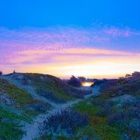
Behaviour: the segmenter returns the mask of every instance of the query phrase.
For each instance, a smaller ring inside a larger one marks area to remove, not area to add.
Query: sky
[[[0,0],[0,71],[6,74],[14,71],[21,72],[31,72],[49,74],[63,78],[67,78],[72,75],[79,76],[83,76],[93,78],[114,78],[122,76],[127,73],[131,73],[134,71],[140,71],[140,7],[140,0],[65,0]]]

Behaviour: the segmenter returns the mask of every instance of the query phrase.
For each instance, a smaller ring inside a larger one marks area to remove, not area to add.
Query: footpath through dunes
[[[92,93],[89,95],[84,95],[86,96],[82,99],[78,99],[73,101],[68,101],[67,103],[61,104],[57,104],[57,106],[56,106],[51,110],[48,111],[47,114],[42,114],[36,117],[33,122],[32,124],[26,124],[24,128],[22,129],[27,133],[23,136],[22,140],[33,140],[38,137],[39,137],[40,133],[41,132],[39,128],[43,125],[43,122],[52,116],[56,115],[54,114],[59,114],[64,110],[65,110],[70,107],[76,104],[77,104],[85,99],[87,99],[93,96],[94,96],[98,95],[99,91],[100,88],[98,86],[94,86],[96,87],[92,88]]]
[[[21,127],[17,127],[21,130],[22,129],[25,133],[23,136],[22,140],[32,140],[39,136],[41,131],[39,128],[42,126],[44,121],[48,118],[57,114],[61,114],[63,110],[65,110],[70,107],[89,97],[98,95],[99,87],[94,87],[92,93],[91,92],[90,95],[83,94],[86,92],[81,89],[76,89],[68,85],[58,78],[53,76],[40,74],[25,73],[27,74],[19,73],[12,73],[12,74],[0,76],[0,89],[2,97],[8,99],[8,108],[11,111],[18,113],[22,112],[18,118],[15,120],[19,119],[19,124],[22,124]],[[23,112],[26,116],[26,112],[28,114],[29,118],[22,116]],[[10,139],[13,137],[13,134],[10,134],[10,137],[7,138]],[[16,101],[11,103],[11,96],[12,97],[13,101],[15,100]],[[4,107],[5,107],[5,103],[3,103]],[[45,111],[42,110],[45,108]],[[5,138],[5,134],[4,132],[4,136]],[[34,115],[31,114],[34,113]],[[90,90],[92,89],[91,87]],[[7,134],[7,129],[6,132]],[[20,134],[19,137],[21,136]]]

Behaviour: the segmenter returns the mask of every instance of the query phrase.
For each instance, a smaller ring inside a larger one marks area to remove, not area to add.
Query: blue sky
[[[0,26],[3,26],[9,28],[33,27],[41,27],[64,26],[79,26],[86,27],[90,26],[94,23],[101,23],[104,25],[110,25],[119,26],[124,27],[122,26],[127,26],[134,29],[140,29],[140,10],[139,5],[140,7],[140,1],[138,0],[1,0],[0,3],[0,15],[1,19]]]
[[[4,73],[9,73],[15,70],[21,72],[30,72],[45,73],[54,75],[65,78],[72,75],[101,78],[106,77],[104,78],[118,77],[127,73],[131,73],[134,71],[140,71],[140,13],[140,0],[65,0],[0,0],[0,70]]]

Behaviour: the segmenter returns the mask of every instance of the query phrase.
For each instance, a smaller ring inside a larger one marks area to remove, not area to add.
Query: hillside
[[[139,140],[140,138],[140,73],[136,72],[131,75],[127,75],[118,79],[109,79],[97,80],[93,86],[89,88],[91,92],[87,95],[87,91],[80,90],[84,88],[74,88],[68,85],[60,79],[56,77],[49,75],[38,74],[28,73],[13,73],[8,75],[4,75],[0,76],[0,140],[60,140],[92,140],[96,139],[101,140]]]
[[[32,117],[37,115],[38,114],[42,113],[47,112],[48,108],[49,110],[51,106],[49,103],[45,102],[35,99],[25,90],[21,89],[8,81],[4,79],[0,79],[0,120],[1,118],[0,127],[0,137],[4,139],[19,139],[21,136],[23,132],[19,129],[20,122],[24,123],[25,122],[32,122]]]
[[[24,132],[21,126],[29,123],[29,124],[33,122],[34,118],[40,114],[45,114],[50,110],[55,107],[66,102],[77,99],[78,98],[83,98],[84,92],[76,89],[68,85],[60,79],[56,77],[49,75],[38,74],[28,73],[11,73],[13,74],[4,75],[0,76],[0,121],[1,119],[0,128],[0,139],[13,139],[13,140],[21,138]],[[79,93],[81,93],[80,97]]]
[[[31,92],[34,92],[39,95],[55,103],[63,103],[67,101],[78,97],[80,98],[79,94],[79,90],[77,90],[74,88],[70,86],[64,82],[60,79],[56,77],[49,75],[38,74],[32,73],[13,73],[2,77],[5,79],[12,83],[13,83],[17,86],[21,88],[24,88],[25,90],[29,90],[29,93],[32,94]],[[82,92],[81,94],[81,99],[82,97]]]

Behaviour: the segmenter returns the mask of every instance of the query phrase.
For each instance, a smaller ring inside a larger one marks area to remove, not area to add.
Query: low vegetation
[[[50,105],[48,104],[35,99],[28,93],[26,91],[19,88],[12,84],[6,80],[2,79],[0,79],[0,120],[0,139],[3,140],[20,140],[24,132],[23,131],[21,128],[21,123],[24,122],[31,123],[34,116],[35,116],[41,113],[47,112],[47,111],[50,107]]]
[[[50,133],[58,135],[63,134],[63,133],[68,135],[69,137],[74,135],[77,128],[81,127],[81,128],[87,125],[89,120],[88,117],[88,116],[82,114],[77,112],[78,111],[68,110],[63,110],[59,113],[57,113],[51,116],[44,121],[43,126],[43,132],[45,132],[47,134],[52,134]]]
[[[128,78],[127,74],[126,77],[122,77],[118,79],[108,80],[104,80],[106,81],[101,82],[101,88],[100,88],[101,90],[100,91],[102,95],[103,98],[111,98],[117,96],[115,97],[127,94],[134,96],[140,97],[138,96],[140,96],[140,88],[139,90],[140,84],[140,73],[138,72],[136,72],[134,73],[131,75],[130,74]]]
[[[37,114],[42,112],[42,111],[49,110],[47,109],[51,106],[49,104],[41,102],[41,101],[34,99],[33,98],[31,95],[24,90],[17,87],[6,80],[2,79],[0,79],[0,92],[5,93],[9,96],[13,103],[12,105],[16,108],[20,110],[21,112],[21,110],[26,113],[31,115],[32,114]],[[42,110],[42,106],[46,106],[47,107],[43,110]]]
[[[20,73],[18,74],[12,74],[12,76],[15,80],[19,81],[22,85],[29,86],[33,87],[35,89],[36,93],[40,95],[53,102],[58,103],[63,103],[69,101],[73,99],[80,98],[82,98],[84,94],[84,91],[80,91],[70,86],[66,83],[64,82],[60,79],[56,77],[48,75],[39,74],[33,73],[29,73],[23,74],[22,73],[22,78],[19,78],[18,75],[21,75]]]
[[[4,109],[0,107],[0,139],[3,140],[17,140],[21,139],[22,136],[24,132],[20,129],[20,122],[21,120],[25,120],[28,119],[22,116],[18,116],[18,115],[11,112],[9,111],[11,110],[4,110]]]
[[[140,72],[136,72],[131,75],[127,75],[118,79],[116,79],[106,80],[108,79],[98,80],[96,78],[95,85],[100,86],[100,93],[98,96],[85,99],[70,107],[57,112],[45,118],[43,123],[39,128],[41,135],[35,140],[54,140],[52,139],[61,140],[115,140],[140,140],[140,88]],[[19,88],[13,84],[4,79],[0,79],[0,102],[1,100],[0,109],[0,140],[18,140],[22,137],[25,132],[21,128],[23,123],[31,123],[34,116],[47,112],[50,107],[48,103],[35,99],[25,90]],[[34,88],[37,94],[46,98],[53,102],[58,103],[59,105],[66,102],[77,98],[81,98],[85,93],[78,96],[81,92],[76,90],[58,78],[49,75],[33,74],[23,74],[23,76],[19,78],[14,73],[14,78],[22,84],[26,86],[30,86]]]

